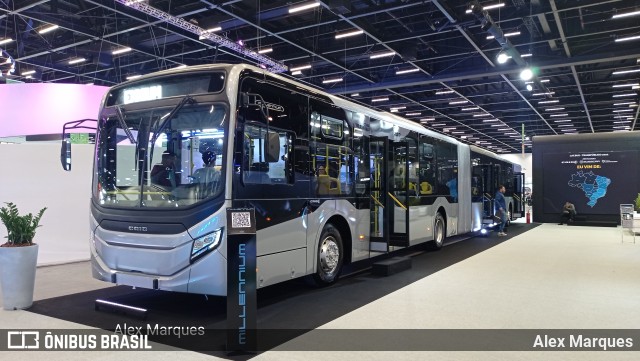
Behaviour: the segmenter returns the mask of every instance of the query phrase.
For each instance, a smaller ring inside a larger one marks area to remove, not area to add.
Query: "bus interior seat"
[[[433,189],[430,183],[429,183],[425,181],[420,183],[420,194],[423,195],[433,194]]]
[[[326,195],[333,194],[341,194],[341,188],[339,180],[328,175],[320,174],[318,177],[318,194]]]

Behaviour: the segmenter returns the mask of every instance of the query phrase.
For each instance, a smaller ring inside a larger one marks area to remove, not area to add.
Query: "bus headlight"
[[[193,241],[191,256],[191,260],[192,262],[212,250],[216,248],[219,244],[221,239],[222,229],[219,229],[215,231],[204,236],[198,238]]]

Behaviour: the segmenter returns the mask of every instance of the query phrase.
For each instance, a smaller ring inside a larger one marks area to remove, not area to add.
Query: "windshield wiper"
[[[153,153],[155,148],[155,144],[156,140],[172,118],[180,111],[182,107],[188,103],[193,103],[194,101],[191,96],[185,96],[164,118],[161,124],[152,132],[154,133],[152,139],[150,143],[150,160],[154,159],[153,158]]]
[[[130,142],[137,145],[137,142],[129,128],[124,119],[124,115],[120,106],[115,107],[116,111],[116,115],[120,125],[123,129],[127,136]]]

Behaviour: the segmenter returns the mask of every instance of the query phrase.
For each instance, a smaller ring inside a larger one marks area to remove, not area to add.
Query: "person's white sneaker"
[[[507,234],[503,232],[499,232],[498,235],[499,236],[506,236]]]

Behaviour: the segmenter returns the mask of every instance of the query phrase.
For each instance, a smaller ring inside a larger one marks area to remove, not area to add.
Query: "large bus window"
[[[435,160],[434,139],[427,136],[421,136],[418,148],[419,154],[419,168],[418,172],[419,186],[419,192],[420,196],[428,196],[434,194],[436,191],[436,164]]]
[[[457,202],[458,194],[458,184],[457,153],[457,149],[456,145],[440,140],[436,141],[437,150],[436,151],[437,157],[438,179],[438,195],[449,195],[452,202]]]
[[[253,78],[245,78],[242,82],[242,92],[259,94],[265,102],[269,113],[269,117],[268,122],[269,126],[287,131],[291,131],[295,134],[293,147],[292,164],[296,173],[296,179],[303,179],[300,177],[308,177],[309,171],[309,152],[308,137],[309,129],[308,106],[308,96],[292,91],[276,84]],[[260,113],[254,112],[257,117]],[[262,122],[267,123],[263,119]]]
[[[196,170],[205,167],[203,156],[209,161],[211,168],[221,172],[220,165],[224,163],[225,121],[228,109],[222,104],[208,105],[184,106],[169,119],[170,108],[159,108],[148,110],[126,112],[119,120],[120,114],[108,115],[101,120],[97,137],[94,185],[94,196],[101,205],[123,207],[177,207],[188,206],[204,199],[217,196],[222,192],[225,185],[218,181],[222,177],[208,177],[209,181],[207,185],[195,182],[193,175]],[[128,131],[122,128],[122,124],[126,125]]]
[[[317,147],[313,148],[312,155],[313,162],[316,166],[316,175],[315,179],[316,187],[316,193],[318,196],[329,195],[350,195],[352,191],[353,185],[351,165],[352,154],[349,148],[324,144],[319,144]]]
[[[259,125],[245,125],[244,141],[245,159],[243,166],[243,180],[245,183],[262,184],[275,184],[292,183],[293,179],[291,169],[291,164],[290,159],[292,151],[292,144],[293,138],[291,134],[282,130],[277,130],[271,127],[267,132],[267,128]]]

